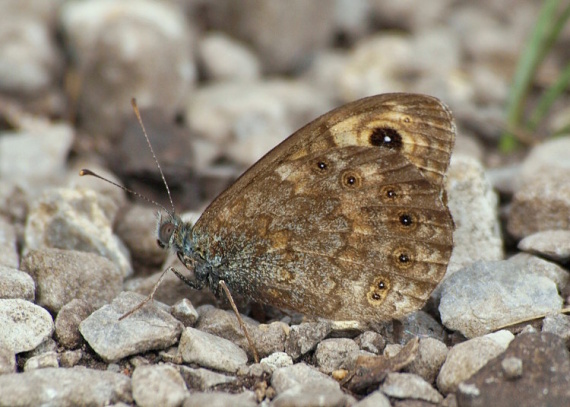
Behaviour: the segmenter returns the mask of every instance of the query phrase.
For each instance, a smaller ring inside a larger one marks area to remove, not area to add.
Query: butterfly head
[[[187,247],[191,241],[190,237],[191,227],[188,223],[183,221],[177,214],[169,213],[165,216],[161,213],[159,213],[157,225],[157,244],[164,249],[172,249],[177,252],[187,252],[189,248]]]

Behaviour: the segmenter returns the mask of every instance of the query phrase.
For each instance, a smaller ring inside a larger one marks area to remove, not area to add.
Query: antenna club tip
[[[93,172],[87,169],[81,169],[79,172],[79,174],[80,176],[93,175]]]
[[[131,98],[131,105],[134,107],[138,106],[137,105],[137,103],[136,98],[132,97],[134,98]]]

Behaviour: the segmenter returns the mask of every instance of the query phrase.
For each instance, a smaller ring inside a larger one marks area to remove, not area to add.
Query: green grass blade
[[[554,41],[551,35],[553,31],[552,26],[560,0],[545,0],[539,16],[528,43],[520,58],[515,72],[507,105],[507,129],[515,129],[519,128],[524,109],[525,102],[538,66],[543,60],[546,54],[545,47]],[[518,144],[518,142],[512,133],[506,131],[501,138],[499,146],[502,151],[512,151]]]

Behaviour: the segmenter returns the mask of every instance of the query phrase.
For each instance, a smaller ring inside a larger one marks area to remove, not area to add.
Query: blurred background
[[[516,191],[522,161],[532,145],[568,130],[570,119],[568,99],[570,32],[566,24],[570,10],[567,0],[487,0],[475,2],[460,0],[201,0],[59,1],[3,0],[0,4],[0,213],[15,224],[21,241],[29,208],[47,188],[76,186],[94,188],[113,198],[101,207],[112,220],[126,201],[122,191],[98,181],[77,177],[78,168],[93,168],[164,204],[169,205],[162,181],[129,102],[136,97],[150,138],[169,183],[177,210],[200,210],[255,161],[298,128],[332,108],[361,97],[386,92],[417,92],[437,96],[453,109],[459,128],[456,152],[481,162],[505,206]],[[154,229],[153,215],[136,214],[132,215],[134,224],[143,223]],[[511,229],[515,240],[531,232]]]

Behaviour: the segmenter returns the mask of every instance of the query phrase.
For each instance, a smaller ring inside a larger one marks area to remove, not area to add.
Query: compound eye
[[[169,222],[167,222],[160,226],[158,239],[159,245],[159,246],[163,248],[166,247],[170,240],[175,230],[176,229],[174,224]]]

